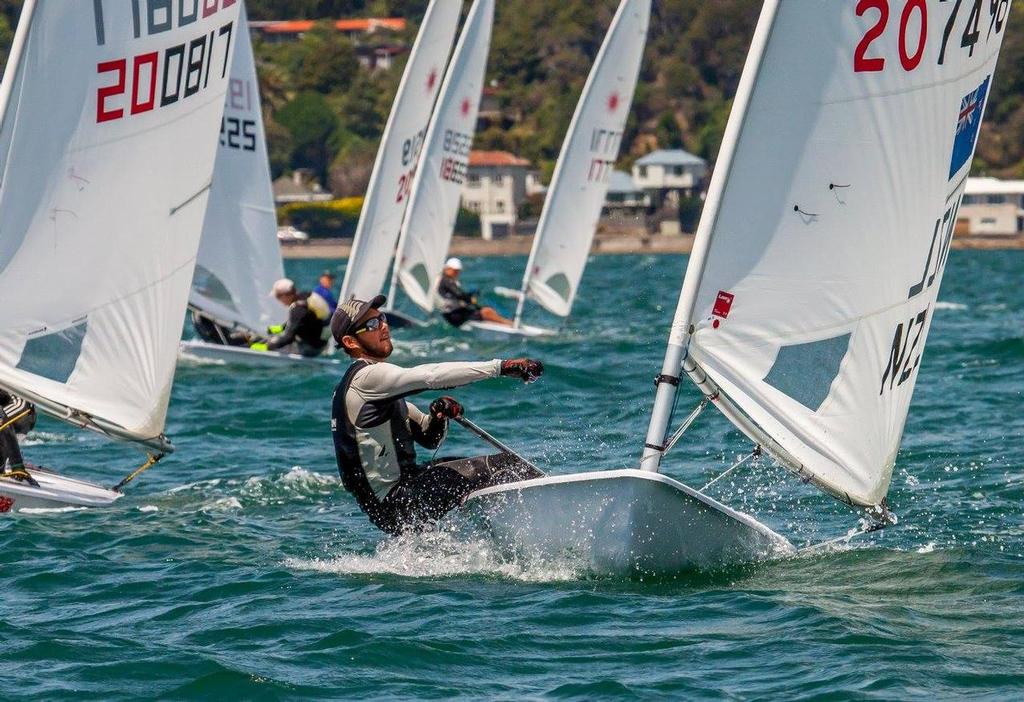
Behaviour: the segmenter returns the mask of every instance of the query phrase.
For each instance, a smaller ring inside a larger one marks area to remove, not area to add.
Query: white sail
[[[246,17],[243,8],[238,26],[216,161],[190,299],[191,304],[216,319],[259,333],[281,315],[280,306],[269,294],[273,282],[285,276],[276,231],[276,218],[256,70]]]
[[[26,2],[18,31],[24,43],[4,76],[4,107],[0,129],[0,264],[0,385],[76,422],[95,423],[124,438],[146,442],[162,434],[185,309],[215,160],[218,127],[223,110],[232,45],[237,36],[238,2],[148,4],[133,14],[134,2]]]
[[[622,0],[589,75],[562,147],[535,236],[523,283],[523,290],[554,315],[569,316],[607,193],[609,179],[617,159],[636,84],[645,46],[651,6],[650,0]]]
[[[395,250],[431,113],[439,91],[445,67],[454,42],[462,7],[462,1],[431,0],[407,62],[377,154],[341,288],[341,301],[354,297],[369,300],[383,290]]]
[[[420,165],[415,176],[409,208],[403,226],[396,264],[400,283],[408,296],[416,305],[428,312],[433,309],[433,289],[448,250],[460,203],[462,185],[465,180],[485,74],[494,14],[494,0],[474,0],[440,90],[438,102],[427,131]]]
[[[879,505],[887,492],[949,250],[949,245],[1006,24],[1009,2],[978,3],[913,0],[901,3],[803,0],[771,0],[765,4],[711,185],[670,338],[669,358],[684,347],[700,370],[769,438],[787,463],[822,488],[856,505]],[[660,443],[654,418],[647,448]],[[659,414],[664,409],[665,383],[659,389]]]

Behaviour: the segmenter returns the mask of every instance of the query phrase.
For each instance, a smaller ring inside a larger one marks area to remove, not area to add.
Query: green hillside
[[[324,23],[299,41],[256,44],[272,164],[275,175],[297,167],[310,167],[340,195],[360,194],[367,180],[379,136],[402,68],[372,73],[358,65],[355,45]],[[761,2],[753,0],[656,0],[642,76],[621,157],[625,163],[655,148],[681,147],[714,161]],[[477,147],[509,150],[536,163],[546,174],[550,172],[578,95],[617,4],[615,0],[499,0],[488,76],[506,119],[477,135]],[[1024,53],[1024,41],[1017,13],[1012,13],[996,81],[979,145],[973,173],[1024,178]],[[251,19],[315,19],[366,16],[403,16],[411,21],[405,36],[374,34],[368,42],[411,42],[426,0],[248,0]],[[7,51],[20,2],[0,0],[0,43]]]

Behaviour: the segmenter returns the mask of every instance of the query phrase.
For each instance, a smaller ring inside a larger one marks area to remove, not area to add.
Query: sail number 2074
[[[897,41],[898,59],[904,71],[913,71],[921,64],[929,38],[930,19],[927,0],[859,0],[855,8],[856,16],[875,19],[856,46],[853,57],[853,72],[883,72],[895,57],[887,56],[872,44],[887,32],[898,31]],[[960,49],[968,51],[968,56],[973,56],[977,43],[985,43],[1002,32],[1009,9],[1009,0],[937,0],[941,4],[952,5],[951,13],[943,26],[937,61],[937,65],[943,65],[950,48],[954,46],[958,35]]]

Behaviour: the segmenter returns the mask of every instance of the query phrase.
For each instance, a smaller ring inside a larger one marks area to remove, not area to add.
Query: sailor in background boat
[[[293,281],[283,277],[274,283],[271,294],[283,305],[288,307],[288,319],[284,325],[270,327],[268,331],[273,335],[264,342],[253,343],[250,348],[260,351],[290,351],[292,346],[301,356],[312,357],[320,355],[327,346],[331,315],[328,304],[317,292],[298,292]]]
[[[368,302],[353,299],[340,304],[330,323],[335,342],[354,360],[335,390],[332,403],[332,432],[341,481],[373,523],[387,533],[396,534],[408,529],[419,529],[436,520],[461,503],[473,491],[490,485],[537,477],[537,470],[506,454],[457,459],[445,458],[417,464],[414,442],[430,450],[438,448],[446,435],[448,419],[462,416],[462,406],[453,398],[445,395],[432,401],[426,414],[405,398],[427,390],[447,389],[502,376],[516,377],[528,383],[540,378],[544,365],[537,360],[525,359],[435,363],[406,369],[385,361],[394,351],[386,318],[380,310],[387,300],[380,294]]]
[[[197,335],[204,341],[214,344],[233,346],[249,346],[259,338],[247,330],[233,329],[218,323],[199,310],[192,308],[191,313],[193,327]]]
[[[437,287],[437,291],[442,315],[452,326],[459,327],[467,321],[483,321],[512,326],[513,321],[503,317],[492,308],[480,306],[477,302],[478,291],[464,291],[458,279],[464,266],[459,258],[453,257],[446,261]]]
[[[327,303],[332,316],[339,302],[333,292],[335,277],[332,271],[326,270],[321,273],[318,281],[318,285],[312,291],[321,296]]]
[[[20,479],[34,484],[34,480],[25,472],[25,466],[16,434],[25,434],[35,426],[36,414],[34,405],[1,389],[0,390],[0,477]]]

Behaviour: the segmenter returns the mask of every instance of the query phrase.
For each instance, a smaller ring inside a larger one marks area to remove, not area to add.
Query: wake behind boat
[[[639,471],[580,473],[483,489],[471,495],[465,506],[507,551],[543,556],[556,552],[580,555],[598,569],[665,571],[756,557],[764,544],[792,553],[767,527],[673,480],[655,489],[641,481],[658,474],[663,458],[710,402],[755,445],[748,458],[766,452],[797,477],[849,506],[865,510],[864,533],[895,523],[886,499],[913,391],[1005,26],[999,24],[984,42],[960,50],[946,45],[941,32],[926,33],[922,16],[921,45],[898,66],[892,58],[865,64],[861,51],[876,22],[851,3],[770,0],[764,4],[731,113],[675,312]],[[934,2],[912,5],[949,33],[972,22],[959,5]],[[684,374],[700,390],[701,401],[667,440],[677,393]]]

